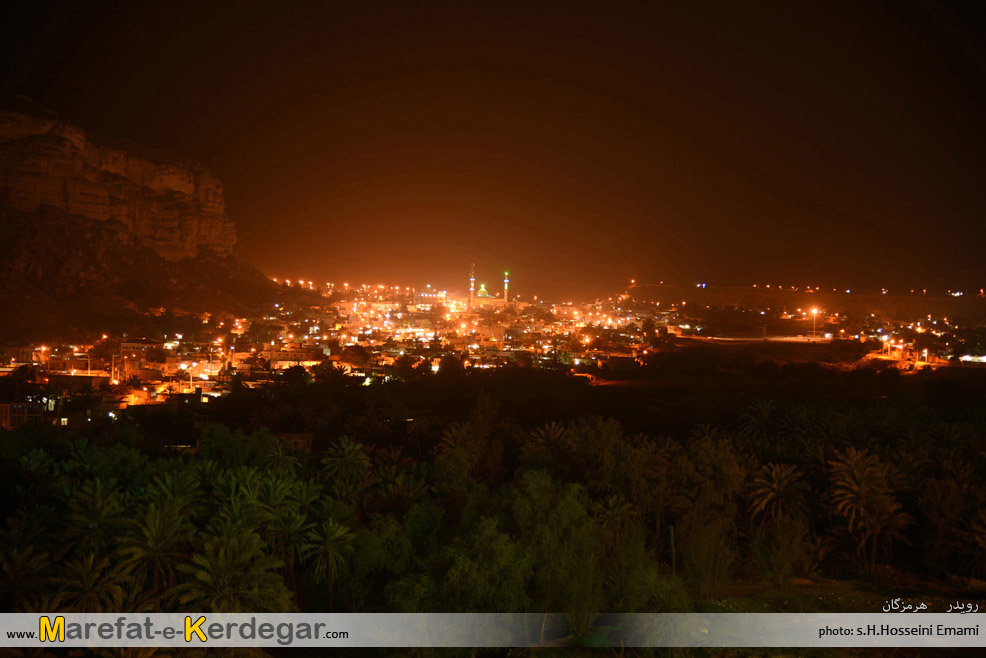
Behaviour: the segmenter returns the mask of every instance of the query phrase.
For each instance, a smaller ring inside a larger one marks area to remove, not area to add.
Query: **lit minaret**
[[[509,280],[508,276],[509,274],[506,270],[504,273],[503,287],[504,293],[504,300],[506,303],[509,299],[508,290],[509,292]]]
[[[475,292],[475,264],[472,264],[470,274],[469,298],[469,302],[468,307],[470,311],[473,305],[473,301]]]

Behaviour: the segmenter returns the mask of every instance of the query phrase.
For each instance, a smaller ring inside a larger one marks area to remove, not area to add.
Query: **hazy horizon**
[[[103,3],[20,5],[0,9],[4,32],[0,86],[28,96],[86,130],[171,150],[204,164],[224,182],[228,211],[239,231],[238,254],[271,276],[461,287],[473,262],[492,283],[510,269],[519,293],[565,296],[575,289],[592,295],[624,286],[630,278],[744,284],[757,281],[842,287],[981,288],[986,278],[980,246],[985,238],[986,131],[981,121],[986,93],[986,52],[976,38],[979,22],[972,8],[938,4],[710,7],[698,12],[675,5],[638,7],[496,5],[305,6],[284,13],[259,3],[172,3],[147,9]]]

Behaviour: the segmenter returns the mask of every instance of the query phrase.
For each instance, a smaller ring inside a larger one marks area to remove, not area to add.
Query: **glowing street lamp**
[[[816,321],[818,312],[818,308],[813,308],[811,311],[813,319],[813,325],[812,336],[815,337],[816,335]]]

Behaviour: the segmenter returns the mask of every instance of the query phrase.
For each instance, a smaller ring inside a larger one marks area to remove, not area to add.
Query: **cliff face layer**
[[[112,332],[131,332],[135,335],[154,335],[168,332],[155,318],[165,309],[178,316],[206,312],[253,316],[274,301],[279,290],[262,273],[231,256],[205,251],[197,257],[175,261],[165,259],[149,247],[123,240],[112,222],[93,220],[45,206],[40,212],[28,212],[0,207],[0,345],[9,341],[66,340]]]
[[[255,315],[277,302],[308,303],[308,299],[285,298],[285,290],[231,254],[236,232],[225,212],[221,183],[200,166],[180,162],[177,156],[162,156],[137,146],[119,147],[89,138],[83,131],[22,99],[0,95],[0,343],[15,341],[60,340],[126,331],[136,335],[156,335],[176,330],[168,324],[175,317],[191,317],[204,312]]]
[[[81,129],[18,99],[7,99],[0,106],[0,207],[31,213],[40,211],[47,206],[66,214],[107,223],[120,232],[122,238],[153,250],[163,258],[172,261],[195,257],[205,251],[228,255],[235,242],[235,227],[226,214],[221,182],[200,166],[173,163],[96,142]]]

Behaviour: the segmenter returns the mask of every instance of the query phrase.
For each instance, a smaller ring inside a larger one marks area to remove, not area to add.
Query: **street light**
[[[818,312],[818,308],[813,308],[811,311],[813,318],[813,324],[812,337],[816,337],[816,321]]]

